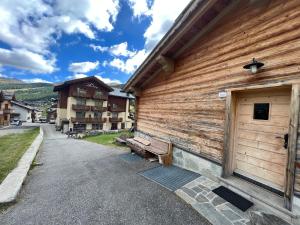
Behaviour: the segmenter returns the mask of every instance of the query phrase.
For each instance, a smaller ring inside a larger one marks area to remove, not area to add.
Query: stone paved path
[[[202,176],[187,184],[175,192],[176,194],[188,203],[192,205],[193,208],[210,221],[213,225],[250,225],[251,213],[252,215],[259,213],[263,210],[256,205],[253,206],[245,212],[242,211],[220,197],[211,191],[220,186],[220,184],[209,179],[204,176]],[[280,219],[272,215],[269,216],[275,221]],[[289,223],[284,223],[280,220],[282,224],[287,224]],[[274,224],[279,224],[277,223],[271,223]],[[254,223],[257,224],[257,222]]]

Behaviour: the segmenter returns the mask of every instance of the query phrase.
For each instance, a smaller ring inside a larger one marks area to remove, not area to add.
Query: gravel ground
[[[120,159],[119,154],[126,154],[125,151],[80,140],[68,139],[63,135],[55,131],[53,125],[42,125],[45,132],[45,138],[36,161],[44,164],[34,168],[27,179],[17,203],[0,213],[0,225],[12,224],[31,225],[35,224],[58,225],[68,224],[73,225],[82,224],[87,225],[91,224],[132,225],[151,225],[168,224],[176,225],[209,224],[205,219],[173,193],[154,183],[147,180],[135,173],[157,165],[143,160],[136,162],[128,162]]]

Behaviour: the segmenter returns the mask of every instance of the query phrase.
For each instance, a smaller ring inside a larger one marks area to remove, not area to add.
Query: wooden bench
[[[122,145],[126,144],[126,140],[123,139],[118,137],[114,139],[116,140],[115,141],[120,144],[124,144]]]
[[[151,157],[153,154],[158,156],[160,163],[164,164],[165,165],[170,165],[172,162],[172,144],[169,142],[160,139],[154,138],[149,138],[149,140],[144,139],[139,137],[133,137],[135,138],[127,139],[127,144],[131,149],[131,150],[144,157],[147,158]]]

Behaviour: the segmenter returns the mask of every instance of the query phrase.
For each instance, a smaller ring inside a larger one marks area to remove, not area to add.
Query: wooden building
[[[89,77],[85,78],[77,79],[67,81],[54,87],[54,91],[58,93],[58,98],[56,118],[56,125],[62,127],[65,132],[71,129],[76,130],[109,130],[130,129],[133,121],[129,118],[129,101],[134,97],[131,95],[120,91],[120,89],[110,87],[95,77]]]
[[[12,99],[13,100],[15,100],[15,96],[13,92],[1,91],[0,94],[0,126],[8,126],[10,125],[11,115],[13,112],[11,104]]]
[[[298,140],[300,69],[300,0],[247,0],[243,1],[233,0],[194,0],[185,9],[168,32],[125,85],[124,90],[136,93],[136,109],[137,135],[145,138],[152,136],[171,141],[173,145],[173,163],[226,183],[233,189],[243,191],[246,196],[250,186],[271,194],[261,198],[255,192],[252,197],[284,212],[293,209],[293,204],[299,204],[300,190],[300,139]],[[250,65],[254,57],[256,61]],[[239,183],[243,188],[237,188]]]

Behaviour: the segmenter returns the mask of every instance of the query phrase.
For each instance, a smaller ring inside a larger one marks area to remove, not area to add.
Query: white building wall
[[[20,120],[24,122],[31,122],[31,111],[30,109],[26,109],[17,105],[13,104],[12,105],[12,109],[13,107],[14,113],[16,113],[20,115],[13,118]]]

